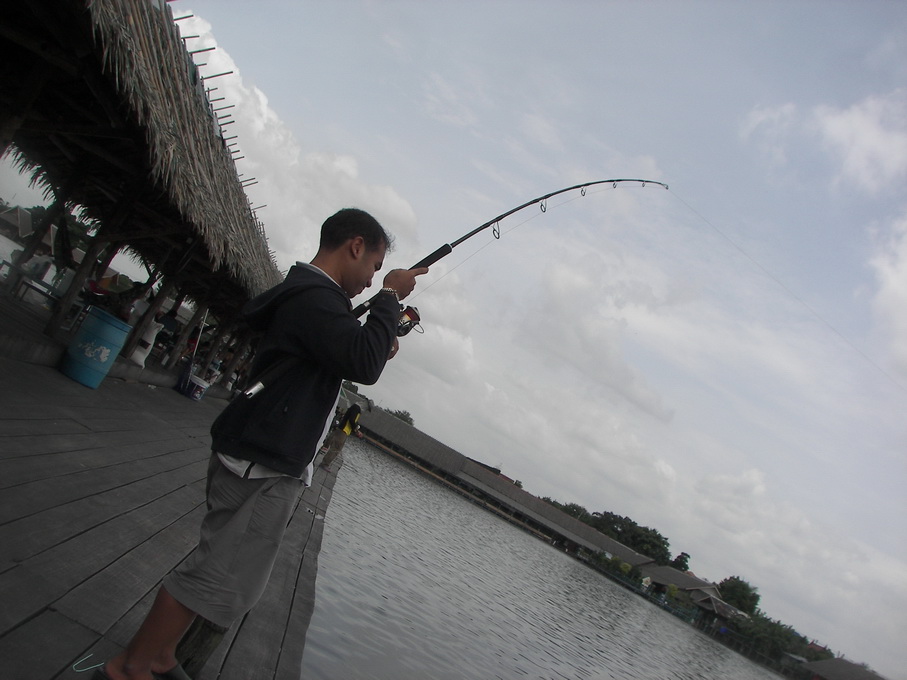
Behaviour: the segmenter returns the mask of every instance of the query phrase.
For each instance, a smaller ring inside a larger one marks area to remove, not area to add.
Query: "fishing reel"
[[[397,336],[402,337],[414,330],[420,333],[424,332],[420,324],[420,316],[417,308],[408,305],[401,313],[397,327]]]

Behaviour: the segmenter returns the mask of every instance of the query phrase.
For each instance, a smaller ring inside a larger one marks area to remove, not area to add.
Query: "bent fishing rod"
[[[657,181],[641,179],[628,179],[624,178],[593,181],[564,188],[530,200],[495,217],[479,226],[453,242],[442,246],[409,268],[412,269],[428,267],[452,252],[455,247],[484,230],[497,224],[503,219],[534,204],[542,204],[542,213],[547,210],[546,202],[549,198],[579,189],[584,197],[587,187],[611,183],[615,189],[618,183],[631,182],[640,183],[643,187],[647,184],[655,184],[668,189],[668,185]],[[407,307],[404,311],[398,331],[399,336],[404,335],[418,325],[418,311],[411,307]],[[377,296],[372,298],[356,307],[352,312],[358,318],[368,310]],[[495,237],[500,239],[500,232],[496,226]]]
[[[579,189],[584,197],[587,187],[611,183],[615,189],[618,183],[629,182],[640,183],[643,187],[647,184],[655,184],[668,189],[668,184],[651,180],[637,179],[609,179],[584,183],[558,190],[530,200],[491,219],[453,242],[442,246],[415,264],[410,269],[428,267],[452,252],[453,248],[486,229],[497,224],[503,219],[534,204],[541,204],[543,213],[547,210],[546,201],[552,197]],[[292,366],[296,360],[292,357],[288,357],[265,371],[254,384],[242,393],[247,398],[251,398]],[[404,308],[401,304],[401,316],[398,322],[397,336],[401,337],[418,328],[420,319],[418,310],[412,306]],[[361,316],[371,307],[377,295],[353,309],[353,313],[357,318]],[[500,229],[496,227],[494,231],[496,238],[500,238]]]

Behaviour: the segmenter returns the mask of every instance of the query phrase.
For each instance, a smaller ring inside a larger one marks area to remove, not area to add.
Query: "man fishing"
[[[362,325],[352,313],[350,300],[370,286],[391,244],[391,238],[371,215],[358,209],[344,209],[325,220],[318,251],[310,264],[296,263],[283,282],[247,303],[243,313],[250,327],[263,333],[251,375],[264,386],[252,396],[235,398],[212,425],[212,454],[208,470],[207,509],[196,550],[166,577],[147,616],[125,650],[96,671],[94,680],[186,680],[188,676],[175,658],[177,644],[198,614],[225,628],[252,608],[264,591],[286,527],[301,488],[311,480],[311,463],[325,436],[337,404],[342,380],[374,385],[387,362],[398,350],[397,329],[401,301],[413,291],[417,276],[427,273],[427,267],[391,270],[384,278],[382,291],[371,300],[370,314]]]

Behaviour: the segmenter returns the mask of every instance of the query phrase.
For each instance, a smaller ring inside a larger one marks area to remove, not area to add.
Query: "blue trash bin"
[[[97,388],[106,376],[123,346],[131,329],[129,325],[104,310],[91,306],[79,330],[69,345],[60,366],[60,370],[70,378],[88,387]]]

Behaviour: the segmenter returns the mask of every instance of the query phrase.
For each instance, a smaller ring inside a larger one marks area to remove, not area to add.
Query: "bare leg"
[[[320,467],[330,470],[330,465],[343,449],[347,436],[343,430],[339,428],[330,434],[328,445],[329,449],[322,461]]]
[[[152,672],[166,672],[177,664],[175,653],[177,645],[197,615],[180,603],[161,587],[147,616],[123,653],[107,662],[104,670],[112,680],[153,680]]]

